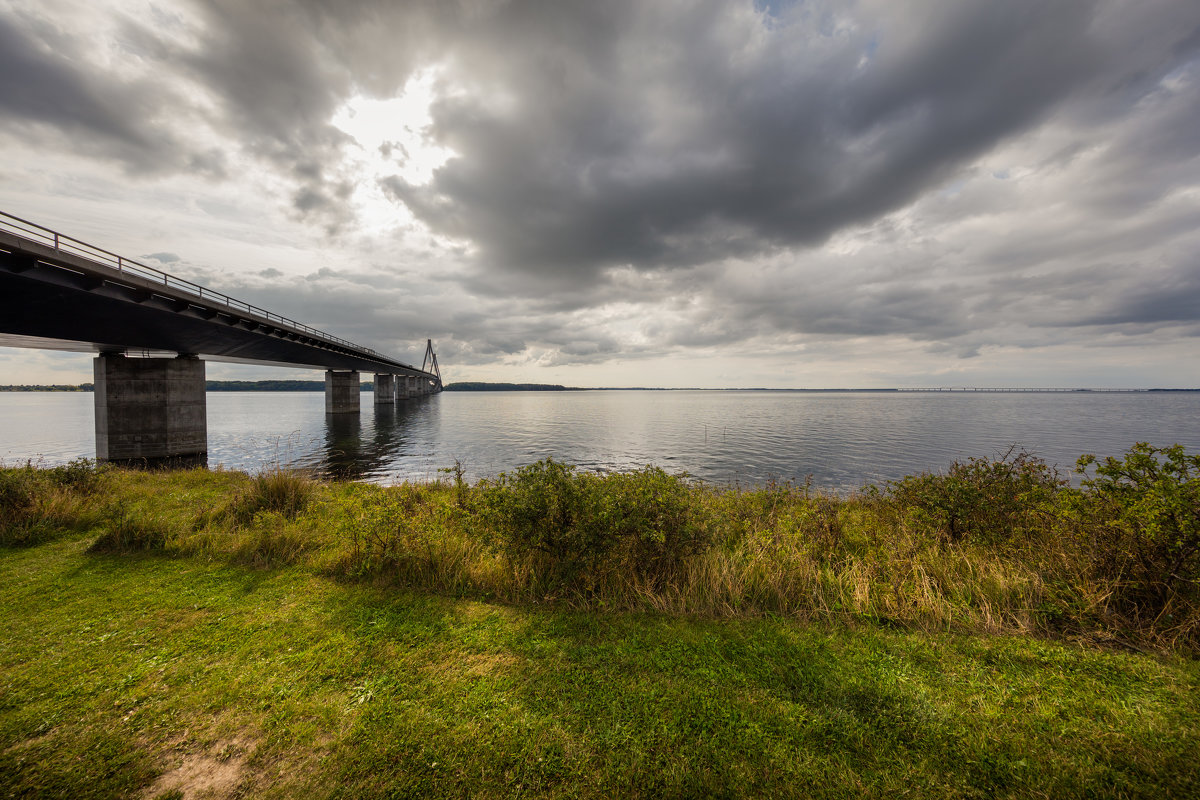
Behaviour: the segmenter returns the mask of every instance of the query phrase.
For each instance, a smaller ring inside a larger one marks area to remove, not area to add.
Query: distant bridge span
[[[427,342],[424,364],[419,368],[261,308],[6,213],[0,211],[0,345],[98,353],[95,363],[97,458],[104,460],[156,459],[201,456],[207,451],[202,357],[207,360],[326,369],[326,412],[357,413],[360,405],[359,371],[375,373],[375,404],[386,404],[441,391],[443,381],[431,341]]]

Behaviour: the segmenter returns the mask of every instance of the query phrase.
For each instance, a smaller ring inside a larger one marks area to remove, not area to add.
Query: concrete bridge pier
[[[205,372],[204,362],[192,355],[173,358],[128,358],[124,354],[104,353],[94,360],[94,388],[96,455],[98,461],[159,461],[171,459],[202,460],[207,451]]]
[[[396,391],[396,376],[392,374],[375,374],[374,381],[374,392],[375,396],[374,401],[376,405],[389,405],[394,404]]]
[[[417,376],[406,376],[406,398],[414,398],[419,396],[418,385],[418,380]]]
[[[354,413],[360,413],[361,395],[361,389],[358,371],[340,371],[328,370],[325,375],[325,410],[327,414]]]

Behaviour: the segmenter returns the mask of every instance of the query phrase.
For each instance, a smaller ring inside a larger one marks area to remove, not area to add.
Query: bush
[[[37,471],[28,465],[22,468],[10,468],[0,469],[0,520],[6,521],[17,518],[31,508],[38,493]]]
[[[425,581],[431,573],[438,573],[437,562],[447,551],[455,549],[449,540],[458,538],[453,532],[463,512],[454,501],[452,505],[442,487],[436,484],[424,486],[409,484],[386,488],[365,484],[354,484],[332,494],[323,503],[323,517],[351,547],[342,566],[348,573],[360,575],[383,573],[402,580]]]
[[[1035,456],[1013,448],[997,459],[972,458],[965,462],[954,461],[946,474],[924,473],[888,483],[887,494],[909,521],[934,532],[950,542],[956,543],[968,540],[983,544],[996,545],[1010,541],[1019,535],[1045,529],[1053,516],[1053,506],[1057,493],[1068,483],[1057,471]]]
[[[0,469],[0,542],[7,546],[18,546],[36,543],[42,538],[37,521],[39,500],[46,488],[33,467],[28,465],[22,468]]]
[[[1180,591],[1195,592],[1200,586],[1200,455],[1187,455],[1181,444],[1159,449],[1146,443],[1137,443],[1122,459],[1109,457],[1100,462],[1092,455],[1081,456],[1077,464],[1077,471],[1086,476],[1089,468],[1095,465],[1096,477],[1085,477],[1082,483],[1105,529],[1101,531],[1115,560],[1114,569],[1132,568],[1125,587],[1143,600],[1154,600],[1159,608]]]
[[[632,473],[600,477],[548,459],[480,484],[483,518],[504,553],[514,562],[534,561],[549,581],[562,587],[591,591],[610,577],[622,575],[661,585],[683,560],[707,547],[707,532],[693,523],[687,485],[681,479],[652,466]]]
[[[623,566],[644,577],[659,581],[671,575],[685,559],[703,551],[710,543],[708,532],[693,519],[693,503],[689,488],[681,478],[670,475],[657,467],[647,467],[640,471],[609,476],[598,480],[601,490],[597,525],[607,529],[622,557]]]

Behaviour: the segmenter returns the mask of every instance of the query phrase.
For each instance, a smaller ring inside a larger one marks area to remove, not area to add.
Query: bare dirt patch
[[[236,797],[239,788],[247,776],[247,743],[236,740],[219,742],[207,752],[181,754],[178,764],[161,775],[142,795],[143,800],[153,800],[164,795],[181,797],[185,800],[223,800]]]

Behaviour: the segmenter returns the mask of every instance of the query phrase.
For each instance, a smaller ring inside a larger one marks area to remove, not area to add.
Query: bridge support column
[[[94,360],[94,394],[97,461],[120,461],[180,459],[201,459],[207,452],[205,376],[204,362],[195,357],[163,358],[130,358],[116,354],[102,354]]]
[[[405,378],[406,390],[405,394],[406,398],[413,398],[418,396],[417,387],[417,380],[416,376],[408,376]]]
[[[375,396],[374,401],[376,405],[389,405],[395,403],[395,392],[396,388],[395,383],[396,376],[391,374],[375,374],[374,381],[374,392]]]
[[[330,370],[325,373],[325,407],[326,413],[359,413],[361,402],[361,389],[358,371],[334,371]]]

